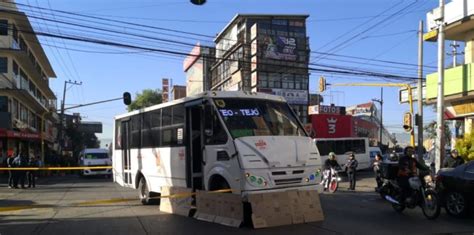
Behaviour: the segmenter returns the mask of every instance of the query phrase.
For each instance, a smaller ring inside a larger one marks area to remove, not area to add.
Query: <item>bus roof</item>
[[[203,98],[251,98],[271,100],[275,101],[286,102],[286,101],[283,97],[269,94],[265,93],[261,93],[240,91],[210,91],[206,92],[203,92],[196,95],[186,97],[168,102],[160,104],[155,105],[123,114],[118,115],[114,117],[115,120],[118,119],[134,115],[139,113],[146,112],[166,107],[181,103],[187,102],[198,99]]]

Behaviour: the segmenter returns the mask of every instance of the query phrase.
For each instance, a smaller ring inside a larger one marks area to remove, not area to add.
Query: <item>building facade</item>
[[[56,128],[58,117],[56,113],[56,98],[49,86],[49,79],[56,77],[52,67],[35,34],[27,17],[23,12],[19,12],[11,1],[0,1],[0,129],[0,156],[25,151],[39,156],[41,149],[41,140],[44,139],[46,148],[52,149],[55,140]]]
[[[211,67],[215,60],[215,49],[212,47],[202,46],[198,43],[192,50],[189,55],[185,59],[183,63],[183,70],[186,74],[186,95],[190,96],[210,89],[211,84]]]
[[[445,15],[444,19],[445,29],[445,39],[465,43],[464,52],[464,64],[458,64],[454,60],[452,65],[448,64],[444,67],[451,67],[444,70],[444,103],[446,108],[444,113],[445,119],[452,121],[453,137],[458,138],[466,134],[472,133],[474,116],[474,17],[474,2],[465,0],[454,0],[445,5]],[[426,98],[428,103],[435,104],[438,96],[438,73],[427,74],[426,81]],[[427,14],[427,28],[429,33],[425,35],[425,40],[432,41],[436,41],[438,24],[436,19],[439,14],[438,7]],[[455,141],[451,141],[453,145]]]
[[[306,32],[306,20],[309,15],[284,15],[238,14],[231,21],[217,36],[215,40],[216,46],[215,56],[216,60],[211,69],[212,77],[210,84],[211,90],[238,90],[268,93],[283,96],[293,108],[303,123],[307,123],[309,98],[309,72],[308,68],[309,58],[309,43]]]
[[[173,99],[174,100],[186,97],[186,91],[187,87],[185,86],[178,85],[174,85],[171,91],[172,91],[172,95]]]

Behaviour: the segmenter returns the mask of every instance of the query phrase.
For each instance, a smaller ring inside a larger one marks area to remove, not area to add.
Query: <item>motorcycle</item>
[[[403,189],[399,185],[395,177],[386,177],[388,174],[382,174],[383,183],[379,192],[384,199],[391,203],[394,210],[400,213],[404,211],[405,208],[413,209],[418,206],[420,206],[425,217],[429,219],[436,219],[440,213],[440,207],[438,194],[435,190],[435,184],[430,174],[420,174],[420,176],[409,178],[409,183],[412,193],[404,201],[402,198]]]
[[[336,192],[338,188],[341,179],[338,174],[338,170],[339,172],[341,169],[339,166],[337,167],[331,167],[331,168],[324,171],[323,174],[323,179],[321,183],[324,185],[324,190],[329,192],[332,193]]]

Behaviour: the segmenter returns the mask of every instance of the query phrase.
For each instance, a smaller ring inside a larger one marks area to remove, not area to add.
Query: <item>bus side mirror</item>
[[[206,136],[208,137],[212,137],[213,135],[213,130],[211,129],[205,129],[205,131],[204,131]]]

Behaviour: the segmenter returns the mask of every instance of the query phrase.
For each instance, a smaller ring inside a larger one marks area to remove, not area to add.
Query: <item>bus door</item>
[[[132,186],[133,181],[132,180],[131,167],[131,163],[130,142],[130,118],[129,120],[123,121],[121,123],[121,130],[122,162],[122,174],[124,184],[128,186]]]
[[[186,153],[186,177],[187,187],[200,190],[204,189],[203,184],[203,145],[202,116],[203,112],[202,105],[202,100],[188,104],[186,104],[186,140],[187,144]]]

